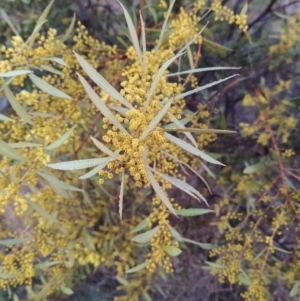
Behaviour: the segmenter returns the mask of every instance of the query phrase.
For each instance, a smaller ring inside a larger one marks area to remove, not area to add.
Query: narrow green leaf
[[[190,209],[186,209],[176,210],[176,212],[177,214],[183,216],[196,216],[205,214],[209,213],[214,212],[214,211],[210,209],[200,208],[188,208]]]
[[[75,24],[76,18],[76,16],[74,12],[72,20],[65,34],[62,38],[61,41],[64,42],[69,39],[70,36],[73,30]]]
[[[35,264],[34,267],[36,269],[41,269],[48,268],[52,266],[57,265],[64,262],[60,261],[46,261],[44,262],[39,264]]]
[[[150,296],[147,291],[143,290],[142,293],[142,295],[145,301],[153,301],[153,300]]]
[[[194,65],[193,56],[190,46],[188,47],[187,48],[187,53],[190,66],[191,69],[194,69]]]
[[[37,76],[33,74],[30,74],[28,75],[32,82],[41,90],[46,93],[56,97],[68,99],[71,99],[71,97],[53,86],[48,83],[42,79]]]
[[[24,244],[32,238],[29,237],[26,237],[22,238],[18,238],[10,239],[0,240],[0,245],[10,246],[11,245]]]
[[[219,246],[207,243],[203,243],[197,242],[193,240],[185,238],[182,238],[182,241],[187,243],[191,243],[197,245],[203,249],[207,250],[211,250],[216,248]]]
[[[18,273],[11,274],[5,273],[0,273],[0,279],[10,279],[15,278],[19,276]]]
[[[73,127],[66,132],[59,138],[54,142],[48,146],[44,148],[47,150],[50,150],[55,149],[62,145],[63,143],[67,141],[73,132],[76,126],[75,124]]]
[[[3,18],[12,30],[16,36],[20,37],[21,39],[21,37],[18,31],[9,17],[4,9],[0,8],[0,12],[1,12]]]
[[[124,192],[124,186],[125,178],[125,174],[123,171],[121,178],[120,194],[119,197],[119,211],[120,219],[122,219],[123,204]]]
[[[125,128],[122,125],[116,118],[106,105],[102,99],[98,96],[85,79],[78,73],[77,74],[82,84],[88,95],[92,101],[99,110],[105,117],[109,119],[109,121],[115,125],[118,129],[125,133],[129,135]]]
[[[168,225],[169,231],[170,229],[171,234],[176,240],[180,242],[184,240],[183,239],[177,230],[175,230],[172,226]]]
[[[141,234],[137,235],[136,236],[132,238],[132,241],[139,243],[145,243],[151,240],[152,237],[157,233],[160,228],[160,226],[156,226],[156,227],[148,231]]]
[[[240,11],[240,15],[244,15],[247,14],[248,8],[248,2],[246,2],[242,8],[241,13]]]
[[[244,174],[251,174],[259,171],[260,170],[265,166],[266,162],[264,161],[265,162],[260,162],[246,167],[243,171]]]
[[[180,94],[174,97],[175,100],[183,98],[189,95],[193,94],[202,90],[207,89],[213,86],[228,80],[234,77],[239,76],[238,74],[235,74],[233,75],[220,80],[214,82],[194,89]]]
[[[69,288],[64,286],[60,286],[61,291],[66,295],[72,295],[74,293],[72,289]]]
[[[174,246],[163,246],[164,251],[169,255],[173,257],[175,257],[182,253],[182,251],[178,248]]]
[[[91,65],[78,54],[75,51],[74,53],[79,63],[84,70],[93,81],[102,89],[113,98],[117,100],[121,103],[128,108],[133,109],[133,107],[120,93],[103,78]]]
[[[139,59],[141,66],[143,66],[143,62],[142,55],[137,35],[136,30],[131,19],[131,18],[126,9],[120,1],[118,1],[122,8],[125,16],[126,21],[129,31],[131,39],[131,41]],[[145,72],[145,69],[144,70]]]
[[[64,73],[50,66],[44,65],[43,64],[39,66],[44,70],[52,73],[55,74],[62,76],[63,74]]]
[[[5,82],[3,80],[3,89],[6,96],[12,107],[19,117],[23,119],[26,122],[32,125],[33,125],[32,121],[18,101],[17,101],[15,97],[8,86],[7,86]]]
[[[138,231],[142,230],[148,226],[148,218],[145,219],[138,224],[131,232],[132,233],[138,232]]]
[[[283,253],[290,254],[293,252],[289,251],[283,249],[276,246],[274,246],[274,249],[279,251]]]
[[[91,167],[110,162],[111,160],[111,158],[95,158],[91,159],[87,159],[70,161],[60,162],[46,165],[49,167],[54,169],[63,170],[76,170],[83,169]]]
[[[2,140],[0,138],[0,154],[5,157],[9,157],[7,158],[23,161],[28,159],[25,158],[20,154],[13,148],[8,144]]]
[[[45,61],[52,61],[57,63],[63,66],[67,66],[67,65],[62,58],[56,57],[43,57],[45,58],[41,58],[40,60]]]
[[[79,177],[79,179],[87,179],[97,174],[98,174],[98,172],[104,168],[105,168],[106,165],[110,162],[114,160],[115,159],[111,158],[110,159],[108,162],[101,164],[97,166],[93,169],[87,173]]]
[[[160,47],[162,43],[164,36],[166,32],[170,15],[173,7],[176,0],[173,0],[170,4],[166,15],[164,19],[164,22],[162,28],[160,32],[160,36],[156,46],[155,48],[156,52]]]
[[[0,114],[0,120],[3,121],[12,121],[14,120],[2,114]]]
[[[226,269],[226,266],[224,265],[212,262],[205,261],[205,263],[213,268],[218,269]]]
[[[146,61],[146,39],[145,24],[143,20],[143,18],[141,12],[140,13],[141,30],[142,47],[142,58],[143,64],[142,66],[144,71],[146,71],[147,62]]]
[[[69,184],[65,183],[58,179],[48,174],[37,171],[36,173],[49,182],[49,184],[53,185],[66,190],[82,192],[82,189],[80,189],[76,187]]]
[[[175,76],[179,75],[190,74],[201,72],[212,71],[224,70],[241,69],[241,67],[207,67],[205,68],[199,68],[188,70],[168,74],[167,77]]]
[[[294,285],[289,294],[290,297],[294,297],[298,295],[300,287],[300,281],[296,281]]]
[[[148,262],[144,262],[144,263],[138,265],[124,272],[128,274],[130,273],[134,273],[144,268],[148,265]]]
[[[241,274],[240,273],[237,277],[238,280],[245,285],[248,286],[252,285],[252,282],[250,278],[245,274],[246,275]]]
[[[161,130],[168,132],[191,132],[201,134],[219,134],[217,133],[224,134],[230,134],[236,133],[238,132],[229,130],[213,129],[206,129],[188,128],[174,128],[168,127],[170,128],[164,128]]]
[[[187,117],[180,119],[179,120],[176,118],[182,125],[186,125],[188,123],[198,114],[199,114],[199,111],[197,111],[192,114],[191,114]],[[176,126],[175,122],[171,122],[173,123],[170,123],[164,126],[164,129],[171,129],[176,128],[177,124]]]
[[[9,143],[9,146],[13,148],[20,148],[35,147],[41,147],[44,145],[42,144],[33,143],[27,142],[19,142],[17,143]]]
[[[193,146],[182,140],[174,136],[167,133],[165,133],[165,135],[166,139],[172,142],[180,147],[185,150],[197,156],[210,163],[220,165],[225,166],[225,165],[214,159],[209,156],[203,152]]]
[[[52,216],[54,215],[52,215],[47,212],[37,203],[32,201],[27,197],[26,196],[24,197],[26,200],[34,210],[38,212],[41,216],[52,222],[59,222]]]
[[[0,73],[0,77],[6,78],[7,77],[14,77],[22,75],[24,75],[28,74],[33,73],[32,71],[28,70],[16,70],[12,71],[9,71],[4,73]]]
[[[145,139],[149,134],[156,126],[162,119],[165,115],[170,107],[172,103],[172,100],[169,100],[164,106],[150,123],[145,130],[144,130],[139,139],[141,141]]]
[[[118,156],[113,152],[109,149],[102,143],[95,138],[91,136],[90,136],[94,144],[103,152],[109,156],[117,160],[120,160]]]

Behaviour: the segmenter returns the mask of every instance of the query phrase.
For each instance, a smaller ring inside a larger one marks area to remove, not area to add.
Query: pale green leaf
[[[95,158],[91,159],[87,159],[70,161],[61,162],[50,164],[48,164],[48,167],[55,169],[62,170],[76,170],[83,169],[96,166],[102,164],[106,164],[111,161],[111,158]]]
[[[69,39],[70,36],[73,30],[75,24],[76,18],[75,12],[72,19],[72,20],[65,34],[62,38],[61,41],[64,42],[68,39]]]
[[[66,132],[59,138],[54,142],[48,146],[44,148],[47,150],[50,150],[55,149],[62,145],[63,143],[67,141],[73,132],[76,126],[75,124],[73,127]]]
[[[144,268],[148,265],[148,262],[144,262],[144,263],[138,265],[124,272],[127,273],[134,273]]]
[[[127,11],[126,9],[120,1],[118,1],[122,8],[125,16],[126,21],[129,31],[131,39],[131,41],[139,59],[141,66],[143,66],[143,62],[142,55],[137,35],[136,30],[130,16]],[[144,70],[145,72],[145,69]]]
[[[276,246],[274,246],[274,249],[279,251],[283,253],[290,254],[293,252],[289,251],[283,249]]]
[[[167,77],[180,75],[196,73],[204,72],[208,71],[223,70],[241,69],[241,67],[208,67],[204,68],[199,68],[188,70],[168,74]]]
[[[246,2],[242,8],[241,13],[240,11],[240,15],[244,15],[247,14],[248,8],[248,2]]]
[[[246,275],[242,274],[238,274],[237,277],[238,280],[245,285],[248,286],[252,285],[252,282],[250,278],[245,274]]]
[[[18,35],[21,39],[21,37],[18,31],[11,20],[7,14],[4,9],[0,8],[0,12],[1,12],[3,18],[12,30],[17,37]]]
[[[10,246],[11,245],[24,244],[32,238],[29,237],[26,237],[22,238],[16,238],[10,239],[0,240],[0,245]]]
[[[148,226],[148,218],[145,219],[138,224],[131,232],[132,233],[138,232],[138,231],[142,230]]]
[[[45,261],[45,262],[37,264],[34,265],[34,268],[37,269],[41,269],[48,268],[55,265],[62,263],[64,262],[60,261]]]
[[[153,300],[150,296],[147,291],[143,290],[142,293],[142,295],[145,301],[153,301]]]
[[[189,122],[198,114],[199,114],[199,111],[198,111],[194,112],[195,113],[189,115],[189,116],[178,120],[182,125],[186,125]],[[171,123],[170,123],[164,126],[164,129],[171,129],[176,128],[176,124],[173,122]]]
[[[52,118],[57,119],[58,117],[50,113],[38,112],[29,112],[30,115],[41,117],[46,118]]]
[[[26,122],[32,125],[33,125],[32,121],[18,101],[17,101],[15,97],[8,86],[3,81],[3,86],[4,92],[7,98],[15,112],[17,113],[20,118],[21,118]]]
[[[66,295],[72,295],[74,293],[72,289],[69,288],[64,286],[60,286],[60,290]]]
[[[123,206],[124,190],[125,174],[123,171],[121,178],[120,194],[119,197],[119,211],[120,219],[122,219]]]
[[[165,133],[165,135],[166,139],[172,142],[180,147],[185,150],[193,154],[210,163],[220,165],[225,166],[225,165],[214,159],[209,156],[203,152],[186,142],[174,136],[167,133]]]
[[[35,147],[41,147],[44,145],[42,144],[33,143],[27,142],[19,142],[17,143],[9,143],[9,146],[13,148],[20,148]]]
[[[18,277],[20,275],[17,273],[10,274],[6,273],[0,273],[0,279],[10,279]]]
[[[170,4],[166,15],[164,19],[164,22],[162,28],[160,32],[160,36],[155,48],[156,52],[159,49],[162,43],[164,36],[166,32],[169,20],[170,15],[173,7],[176,0],[173,0]]]
[[[96,93],[84,78],[78,73],[77,74],[82,84],[88,95],[92,101],[99,110],[105,117],[109,119],[110,122],[114,124],[117,128],[126,134],[128,134],[128,133],[121,123],[120,123],[109,109],[104,102]]]
[[[67,65],[63,59],[59,57],[43,57],[45,58],[41,58],[41,60],[46,61],[52,61],[57,63],[63,66],[67,66]]]
[[[167,132],[191,132],[199,134],[228,134],[226,133],[230,134],[237,133],[236,131],[227,130],[215,129],[206,129],[188,128],[183,128],[177,127],[179,128],[173,128],[170,127],[161,129]]]
[[[7,157],[11,159],[23,161],[26,160],[28,160],[22,156],[22,155],[8,144],[2,140],[0,138],[0,154],[5,157]]]
[[[36,173],[46,180],[50,183],[51,183],[51,187],[52,185],[66,190],[82,192],[82,189],[80,189],[76,187],[69,184],[63,182],[55,177],[54,177],[51,175],[37,171]]]
[[[71,97],[53,86],[48,83],[42,79],[37,76],[33,74],[30,74],[28,75],[32,82],[41,90],[46,93],[56,97],[68,99],[71,99]]]
[[[141,141],[147,137],[148,135],[156,126],[162,119],[167,112],[170,107],[172,103],[172,100],[169,100],[159,112],[154,118],[143,132],[140,137],[139,140]]]
[[[91,136],[90,136],[94,144],[103,152],[109,156],[117,160],[120,160],[118,156],[113,152],[109,149],[102,143],[95,138]]]
[[[132,241],[139,243],[146,243],[150,241],[153,236],[157,233],[160,228],[160,226],[156,226],[156,227],[148,231],[141,234],[137,235],[136,236],[132,238]]]
[[[62,76],[63,74],[64,73],[50,66],[44,65],[43,64],[39,66],[44,70],[52,73],[55,74]]]
[[[111,85],[85,60],[78,54],[74,52],[79,63],[84,70],[93,81],[102,89],[113,98],[117,100],[128,108],[133,109],[133,107],[116,89]],[[100,108],[97,105],[98,109]]]
[[[214,249],[218,247],[219,246],[208,243],[203,243],[197,242],[193,240],[185,238],[182,238],[182,241],[187,243],[191,243],[197,245],[203,249],[208,250]]]
[[[182,253],[182,251],[178,248],[174,246],[163,246],[164,251],[169,255],[173,257],[175,257]]]
[[[243,171],[244,174],[251,174],[259,171],[260,170],[265,166],[266,162],[261,162],[254,164],[246,167]]]
[[[13,71],[9,71],[4,73],[0,73],[0,77],[5,77],[3,78],[10,77],[15,77],[17,76],[29,74],[34,72],[30,71],[31,70],[15,70]]]
[[[32,201],[27,197],[26,196],[24,197],[26,200],[34,210],[38,212],[42,217],[52,222],[58,222],[55,217],[47,212],[37,203]]]
[[[87,173],[79,177],[79,179],[87,179],[94,176],[95,175],[99,173],[99,171],[103,169],[109,162],[113,161],[112,157],[108,162],[101,164],[97,166]]]
[[[141,12],[140,13],[141,30],[142,47],[142,57],[143,65],[142,65],[144,72],[146,69],[147,64],[146,59],[146,39],[145,24],[143,20]]]
[[[209,213],[214,212],[214,211],[210,209],[200,208],[188,208],[190,209],[186,209],[176,210],[176,212],[177,214],[183,216],[196,216],[205,214]]]
[[[228,80],[234,77],[239,76],[238,74],[235,74],[233,75],[220,80],[205,85],[194,89],[180,94],[174,97],[174,100],[180,99],[185,97],[187,96],[211,87]]]
[[[300,285],[300,281],[296,281],[294,285],[289,294],[290,297],[294,297],[298,295],[299,293]]]
[[[226,266],[218,263],[205,261],[205,263],[213,268],[218,269],[226,269]]]
[[[14,120],[2,114],[0,114],[0,120],[3,121],[12,121]]]
[[[171,233],[171,234],[176,240],[181,242],[182,240],[183,242],[183,239],[177,230],[176,230],[171,226],[168,224],[168,227]]]

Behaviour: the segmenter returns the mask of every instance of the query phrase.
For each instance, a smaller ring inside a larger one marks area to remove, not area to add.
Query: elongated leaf
[[[46,150],[50,150],[55,149],[62,145],[65,141],[67,141],[73,132],[76,126],[75,124],[74,126],[65,133],[58,139],[54,142],[45,148]]]
[[[14,120],[2,114],[0,114],[0,120],[3,121],[12,121]]]
[[[61,286],[60,288],[62,292],[66,295],[72,295],[74,293],[72,289],[64,286]]]
[[[185,150],[197,156],[210,163],[220,165],[225,166],[225,165],[214,159],[209,156],[203,152],[193,146],[182,140],[174,136],[167,133],[165,133],[165,135],[166,139],[172,142],[180,147]]]
[[[9,157],[7,158],[23,161],[28,159],[25,158],[20,154],[13,148],[8,144],[2,140],[0,138],[0,154],[5,157]]]
[[[180,242],[184,240],[183,239],[177,230],[175,230],[172,226],[168,225],[169,231],[170,229],[171,234],[176,240]]]
[[[5,73],[0,73],[0,77],[5,77],[3,78],[10,77],[14,77],[22,75],[24,75],[32,73],[32,71],[28,70],[16,70],[12,71],[9,71]]]
[[[132,233],[138,232],[138,231],[142,230],[148,226],[148,218],[145,219],[138,224],[131,232]]]
[[[187,117],[183,118],[179,120],[177,119],[182,125],[186,125],[189,122],[198,114],[199,114],[199,111],[197,111],[192,114],[191,114]],[[174,123],[176,122],[171,122],[173,123],[170,123],[164,126],[164,129],[172,129],[177,127],[178,126]]]
[[[41,177],[45,179],[51,184],[54,186],[56,186],[66,190],[75,191],[83,192],[81,191],[83,190],[76,187],[69,184],[65,183],[58,179],[48,174],[40,172],[37,171],[36,173],[41,176]]]
[[[12,107],[17,114],[26,122],[32,125],[33,125],[32,121],[18,101],[17,101],[15,97],[8,86],[6,85],[4,81],[3,82],[3,89],[6,96]]]
[[[176,212],[177,214],[183,216],[196,216],[205,214],[209,213],[214,212],[214,211],[210,209],[200,208],[188,208],[190,209],[186,209],[176,210]]]
[[[35,263],[34,268],[37,269],[41,269],[48,268],[52,266],[57,265],[64,262],[60,261],[47,261],[42,263],[36,264]]]
[[[10,239],[0,240],[0,245],[4,245],[7,246],[11,245],[24,244],[32,238],[28,237],[25,237],[23,238],[16,238]]]
[[[84,70],[93,81],[102,89],[113,98],[117,100],[128,108],[133,109],[133,107],[120,93],[103,78],[91,65],[78,54],[74,52],[79,63]]]
[[[209,71],[224,70],[241,69],[241,67],[207,67],[205,68],[199,68],[183,71],[168,74],[167,77],[175,76],[179,75],[190,74],[204,72]]]
[[[0,8],[0,12],[1,12],[3,18],[12,30],[13,31],[15,35],[20,37],[20,35],[18,31],[11,20],[7,14],[4,9]]]
[[[144,268],[148,265],[148,262],[144,262],[144,263],[138,265],[124,272],[127,273],[134,273]]]
[[[247,275],[239,274],[237,277],[238,280],[245,285],[248,286],[252,285],[252,281],[251,280]]]
[[[166,32],[170,15],[173,7],[176,0],[173,0],[170,4],[166,15],[164,19],[164,24],[163,22],[162,30],[160,32],[160,36],[156,46],[155,48],[156,52],[160,47],[162,43],[164,36]]]
[[[242,15],[247,14],[248,8],[248,2],[246,2],[242,8],[242,9],[240,13],[240,15]]]
[[[123,171],[121,178],[122,176],[121,181],[120,191],[119,200],[119,211],[120,219],[122,219],[123,204],[124,192],[124,186],[125,178],[125,174]]]
[[[113,152],[109,149],[102,143],[95,138],[91,136],[90,136],[94,144],[103,152],[109,156],[117,160],[120,160],[118,156]]]
[[[74,28],[75,22],[76,20],[76,16],[74,12],[72,20],[64,36],[62,37],[61,41],[64,42],[69,39],[70,36]]]
[[[31,201],[28,197],[24,196],[24,197],[26,200],[34,210],[38,212],[42,217],[47,219],[52,222],[58,222],[55,217],[44,210],[38,203]]]
[[[111,161],[111,158],[95,158],[91,159],[87,159],[70,161],[60,162],[46,165],[49,167],[60,170],[78,170],[87,168],[107,163]]]
[[[147,62],[146,61],[146,39],[145,24],[143,20],[143,18],[141,12],[140,13],[141,30],[142,47],[142,56],[143,64],[142,66],[144,71],[146,71]]]
[[[138,235],[132,238],[132,241],[134,241],[138,243],[145,243],[151,240],[152,237],[157,233],[160,228],[160,226],[156,226],[156,227],[144,233]]]
[[[185,130],[187,129],[185,127],[173,114],[169,113],[169,114],[172,118],[173,122],[176,124],[177,128],[181,129],[189,140],[191,141],[196,148],[198,148],[197,142],[196,141],[192,135],[192,134]]]
[[[226,266],[218,263],[205,261],[206,264],[211,267],[217,269],[226,269]]]
[[[9,143],[9,146],[13,148],[20,148],[35,147],[41,147],[44,145],[42,144],[33,143],[27,142],[19,142],[17,143]]]
[[[194,187],[183,181],[179,179],[166,175],[156,171],[154,169],[150,169],[154,172],[158,174],[163,178],[168,181],[173,185],[181,190],[185,192],[191,196],[199,201],[202,200],[204,201],[207,206],[208,204],[206,200]]]
[[[62,58],[58,57],[45,57],[40,59],[43,61],[52,61],[57,63],[63,66],[67,66],[67,65]]]
[[[167,132],[190,132],[202,134],[229,134],[238,133],[235,131],[218,129],[206,129],[188,128],[174,128],[168,127],[170,128],[163,128],[162,130],[166,131]]]
[[[64,73],[50,66],[44,65],[43,64],[39,66],[44,70],[52,73],[55,74],[62,76],[63,74]]]
[[[106,167],[106,165],[110,162],[114,160],[112,157],[109,161],[103,164],[101,164],[97,166],[93,169],[87,173],[79,177],[79,179],[86,179],[91,177],[97,174],[98,174],[99,171]]]
[[[162,119],[167,112],[170,107],[172,103],[172,100],[169,100],[155,117],[150,123],[145,130],[144,130],[139,139],[141,141],[147,137],[148,135],[156,126]]]
[[[10,279],[15,278],[19,276],[18,273],[9,274],[7,273],[0,273],[0,279]]]
[[[28,76],[35,85],[44,92],[46,92],[46,93],[56,97],[68,99],[71,99],[71,97],[53,86],[48,83],[42,79],[37,76],[33,74],[29,74]]]
[[[127,134],[129,133],[126,130],[109,109],[104,102],[95,92],[85,79],[78,73],[77,74],[82,84],[88,95],[92,101],[99,110],[105,117],[109,119],[109,121],[115,125],[118,129]]]
[[[173,257],[175,257],[182,253],[182,251],[178,248],[174,246],[163,246],[164,251],[169,255]]]
[[[251,174],[259,171],[260,170],[265,166],[266,162],[264,161],[265,162],[260,162],[246,167],[243,171],[244,174]]]
[[[194,89],[180,94],[174,97],[175,100],[183,98],[189,95],[193,94],[202,90],[207,89],[218,84],[228,80],[234,77],[239,76],[239,74],[235,74],[233,75],[220,80],[214,82]]]
[[[191,243],[197,245],[203,249],[208,250],[214,249],[218,247],[219,246],[207,243],[203,243],[197,242],[193,240],[185,238],[182,238],[183,243],[184,242]]]
[[[300,281],[296,281],[294,285],[289,294],[290,297],[294,297],[298,295],[300,287]]]

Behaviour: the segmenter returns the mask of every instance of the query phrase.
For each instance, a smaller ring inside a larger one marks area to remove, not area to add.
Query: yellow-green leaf
[[[0,73],[0,77],[5,77],[3,78],[10,77],[15,77],[17,76],[24,75],[32,73],[32,71],[28,70],[12,70],[14,71],[9,71],[4,73]]]
[[[76,18],[75,12],[74,14],[72,20],[65,34],[62,38],[61,41],[63,42],[67,40],[70,36],[73,30],[75,24]]]
[[[22,156],[22,155],[8,144],[4,142],[4,141],[0,139],[0,154],[5,157],[9,157],[8,158],[22,161],[27,160],[27,159]]]
[[[90,136],[94,144],[103,152],[109,156],[117,160],[120,160],[118,156],[113,152],[109,149],[102,143],[95,138],[91,136]]]
[[[205,214],[209,213],[214,212],[214,211],[210,209],[200,208],[188,208],[190,209],[186,209],[176,210],[176,212],[177,214],[183,216],[196,216]]]
[[[121,178],[120,194],[119,197],[119,211],[120,219],[122,219],[123,204],[124,190],[125,174],[123,171]]]
[[[124,272],[128,274],[130,273],[134,273],[144,268],[148,265],[148,262],[144,262],[144,263],[138,265]]]
[[[148,226],[148,218],[145,219],[138,224],[131,232],[132,233],[138,232],[138,231],[142,230]]]
[[[152,237],[157,233],[160,228],[160,226],[156,226],[156,227],[148,231],[141,234],[137,235],[136,236],[132,238],[132,241],[139,243],[146,243],[151,240]]]
[[[175,257],[182,253],[182,251],[178,248],[174,246],[163,246],[164,251],[169,255],[173,257]]]
[[[57,148],[63,144],[63,143],[67,141],[73,132],[76,126],[75,124],[73,127],[66,132],[59,138],[54,142],[45,148],[47,150],[51,150]]]

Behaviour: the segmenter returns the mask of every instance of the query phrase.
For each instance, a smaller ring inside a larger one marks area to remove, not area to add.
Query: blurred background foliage
[[[213,4],[219,2],[223,11],[225,6],[238,15],[243,9],[247,15],[248,31],[243,31],[235,24],[229,24],[222,15],[210,9],[204,10],[196,29],[200,30],[205,23],[210,21],[204,31],[198,67],[215,66],[238,66],[243,68],[239,72],[241,76],[211,89],[189,96],[185,99],[187,108],[194,112],[200,108],[201,113],[195,122],[212,128],[236,130],[236,135],[219,135],[215,137],[199,136],[197,142],[225,164],[224,168],[214,166],[208,174],[203,171],[213,193],[207,196],[207,200],[214,213],[182,220],[172,218],[172,222],[183,235],[197,241],[218,245],[218,249],[206,250],[196,245],[186,245],[182,254],[174,260],[174,273],[166,276],[162,271],[151,281],[150,288],[139,296],[140,300],[227,300],[298,300],[300,284],[300,244],[299,240],[300,200],[300,156],[299,115],[300,111],[299,84],[299,56],[300,8],[299,1],[285,0],[226,0],[220,1],[206,0],[206,7],[211,8]],[[40,34],[47,34],[49,27],[57,29],[58,36],[64,34],[74,16],[83,24],[94,39],[111,46],[116,45],[121,62],[129,45],[124,15],[117,1],[93,0],[55,1]],[[117,289],[120,283],[113,266],[97,267],[87,264],[77,269],[70,283],[75,294],[68,297],[69,291],[65,290],[65,295],[54,295],[53,300],[111,300],[125,292]],[[2,0],[1,9],[5,11],[24,40],[31,34],[40,15],[49,2],[44,0]],[[158,37],[166,9],[161,1],[123,1],[138,29],[138,11],[143,11],[149,49]],[[132,225],[138,224],[147,214],[144,209],[139,209],[140,205],[147,197],[143,192],[138,192],[130,186],[127,198],[135,198],[135,208],[130,210],[133,215],[142,214],[132,217]],[[2,16],[0,20],[0,44],[9,45],[14,34]],[[221,78],[219,70],[195,74],[197,83],[200,86]],[[179,15],[182,8],[190,10],[193,1],[176,0],[171,19]],[[5,300],[10,296],[15,299],[24,295],[24,288],[18,287],[13,295],[4,290],[0,299]],[[108,213],[111,225],[119,225],[116,206],[110,205],[106,209],[116,213]],[[186,195],[175,190],[173,194],[185,208],[190,202]],[[10,110],[5,98],[1,98],[0,107],[3,113]],[[203,184],[192,176],[188,179],[199,189],[203,189]],[[105,187],[112,194],[116,194],[117,190],[112,183]],[[71,49],[75,42],[70,39],[66,43]],[[109,74],[110,70],[104,66],[104,73]],[[100,219],[96,224],[101,226],[104,220]],[[138,282],[139,286],[150,285]]]

